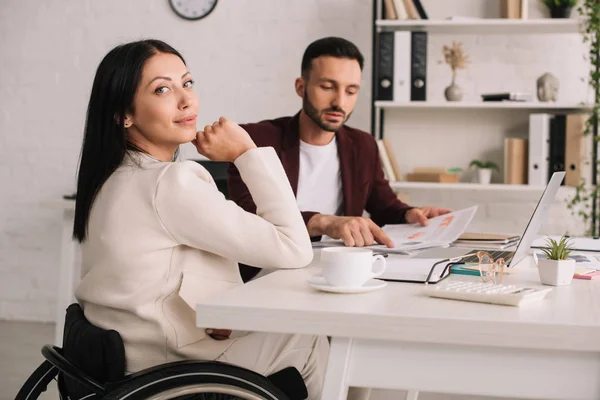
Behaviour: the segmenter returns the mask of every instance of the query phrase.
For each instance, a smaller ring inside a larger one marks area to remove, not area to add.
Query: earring
[[[129,123],[125,123],[124,126],[126,128],[128,128],[132,125]]]

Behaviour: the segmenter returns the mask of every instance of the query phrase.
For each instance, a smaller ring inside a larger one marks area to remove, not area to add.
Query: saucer
[[[368,281],[362,286],[353,286],[349,287],[335,286],[330,285],[323,276],[314,276],[307,280],[307,282],[310,286],[316,289],[328,292],[337,293],[362,293],[374,291],[382,288],[386,286],[387,282],[376,279],[372,279]]]

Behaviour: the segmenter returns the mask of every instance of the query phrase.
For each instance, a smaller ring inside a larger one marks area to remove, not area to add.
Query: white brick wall
[[[293,83],[298,74],[303,50],[312,40],[328,35],[339,35],[355,42],[366,56],[366,66],[359,103],[350,124],[363,129],[369,129],[371,65],[371,0],[222,0],[208,19],[195,22],[181,20],[170,10],[167,0],[48,0],[1,0],[0,9],[0,240],[0,318],[53,321],[57,278],[62,195],[73,191],[87,103],[95,69],[103,55],[117,43],[147,37],[155,37],[167,41],[182,52],[195,76],[201,105],[199,127],[223,115],[244,122],[292,114],[298,110],[300,103],[293,90]],[[465,99],[475,99],[481,90],[532,89],[537,76],[548,70],[556,74],[561,81],[561,96],[579,102],[585,94],[585,85],[578,80],[585,72],[578,36],[569,37],[430,37],[429,99],[440,99],[449,79],[448,66],[437,65],[442,45],[462,39],[474,62],[468,71],[459,73],[458,82],[465,91]],[[466,151],[466,144],[455,145],[447,162],[462,163],[475,152],[496,151],[502,135],[509,129],[523,130],[526,115],[509,113],[459,113],[444,111],[431,114],[396,112],[389,117],[390,124],[405,133],[418,126],[424,134],[403,138],[399,135],[391,135],[394,145],[406,159],[400,160],[403,166],[414,165],[413,155],[442,161],[439,148],[450,138],[462,137],[471,147]],[[432,19],[455,14],[492,17],[497,15],[497,3],[491,0],[423,0]],[[514,214],[521,204],[519,199],[496,200],[498,207],[481,207],[491,215],[503,219],[503,211],[516,221],[508,227],[519,224],[526,213]],[[423,198],[432,204],[450,204],[459,193]],[[490,200],[489,196],[461,198],[454,203]],[[425,134],[438,133],[435,148]],[[188,147],[183,152],[186,157],[194,157],[194,150]],[[532,1],[532,18],[536,16],[537,1]],[[410,145],[411,153],[401,153],[402,146]],[[524,204],[529,208],[534,200],[528,198]],[[417,194],[412,193],[413,202],[418,203]]]

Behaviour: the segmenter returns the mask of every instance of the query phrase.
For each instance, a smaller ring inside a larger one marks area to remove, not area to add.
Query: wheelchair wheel
[[[125,382],[121,382],[114,390],[110,390],[103,399],[110,400],[162,400],[179,399],[210,400],[240,399],[251,400],[288,400],[287,396],[262,375],[228,364],[205,362],[174,365],[127,379]]]
[[[14,400],[36,400],[40,395],[42,393],[46,391],[49,384],[58,374],[59,370],[48,361],[44,361],[33,373],[27,380],[21,388]]]

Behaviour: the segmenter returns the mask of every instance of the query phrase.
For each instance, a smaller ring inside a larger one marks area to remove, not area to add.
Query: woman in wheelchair
[[[123,340],[128,374],[177,360],[213,360],[236,365],[266,376],[290,366],[301,372],[311,400],[319,398],[328,354],[328,340],[324,337],[269,333],[216,331],[215,338],[196,326],[194,306],[198,302],[242,284],[237,263],[270,268],[300,268],[310,263],[312,256],[311,244],[287,177],[273,148],[257,148],[245,130],[224,117],[197,132],[196,120],[199,107],[192,76],[180,54],[166,43],[155,40],[144,40],[117,46],[106,55],[97,68],[89,102],[78,175],[74,233],[82,248],[82,278],[75,295],[88,321],[99,328],[118,331]],[[221,194],[206,169],[192,161],[176,162],[179,145],[192,142],[198,152],[211,160],[233,162],[239,170],[257,206],[256,215],[246,212]]]

